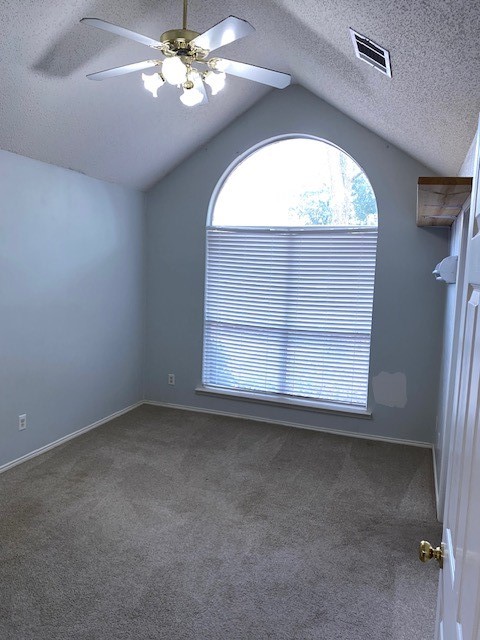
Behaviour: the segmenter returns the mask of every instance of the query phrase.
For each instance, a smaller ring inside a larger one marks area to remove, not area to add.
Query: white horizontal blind
[[[367,401],[370,343],[377,233],[377,228],[318,228],[312,229],[240,229],[212,228],[207,230],[207,255],[203,379],[204,386],[233,390],[301,397],[365,408]]]

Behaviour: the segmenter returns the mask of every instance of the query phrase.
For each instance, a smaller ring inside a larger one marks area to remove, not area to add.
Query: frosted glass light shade
[[[196,88],[190,89],[185,89],[183,93],[180,97],[180,99],[184,105],[189,106],[194,106],[201,103],[204,97],[202,93]]]
[[[209,65],[215,70],[220,72],[224,72],[229,64],[223,59],[219,58],[216,58],[209,61]]]
[[[163,76],[167,82],[173,85],[179,85],[184,83],[187,79],[187,69],[179,57],[171,57],[165,59],[162,64],[162,72]]]
[[[151,92],[154,97],[158,97],[158,89],[164,84],[164,80],[159,73],[152,74],[148,74],[142,73],[142,81],[143,79],[145,89]]]
[[[212,95],[216,95],[218,93],[223,89],[225,85],[226,75],[224,72],[208,71],[205,77],[205,83],[209,85],[212,91]]]

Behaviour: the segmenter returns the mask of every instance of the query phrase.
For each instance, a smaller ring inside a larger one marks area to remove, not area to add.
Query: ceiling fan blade
[[[264,84],[277,88],[282,89],[290,85],[292,77],[288,74],[253,65],[220,58],[218,59],[218,69],[223,71],[228,74],[243,78]]]
[[[85,23],[108,32],[127,38],[151,47],[161,47],[161,43],[158,41],[143,35],[105,21],[97,18],[84,18],[79,21]]]
[[[212,51],[218,48],[231,43],[244,37],[255,31],[254,27],[248,22],[233,16],[229,16],[202,34],[193,39],[191,43],[205,50]]]
[[[152,67],[157,66],[157,63],[153,60],[149,60],[145,61],[139,62],[94,73],[86,75],[88,79],[95,80],[101,80],[130,73]]]

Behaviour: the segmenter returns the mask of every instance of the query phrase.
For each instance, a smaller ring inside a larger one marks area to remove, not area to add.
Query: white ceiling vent
[[[392,77],[390,59],[390,55],[388,51],[379,45],[350,28],[350,32],[356,56],[360,59],[363,60],[384,74],[390,77]]]

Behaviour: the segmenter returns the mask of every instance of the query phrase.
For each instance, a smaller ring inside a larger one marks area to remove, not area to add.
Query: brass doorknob
[[[443,568],[444,550],[444,545],[439,546],[435,548],[427,541],[422,540],[420,544],[419,549],[419,558],[421,562],[425,563],[434,558],[439,564],[440,568]]]

